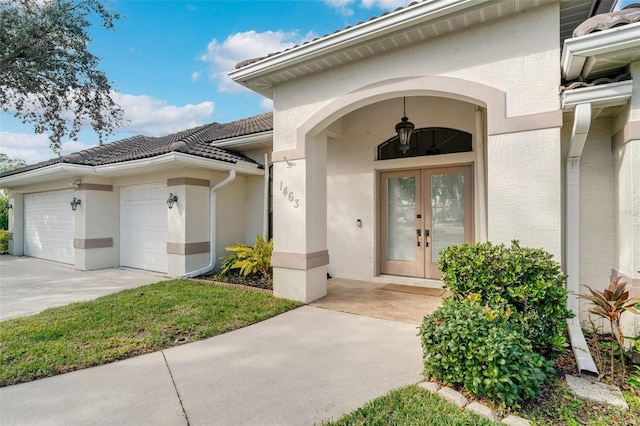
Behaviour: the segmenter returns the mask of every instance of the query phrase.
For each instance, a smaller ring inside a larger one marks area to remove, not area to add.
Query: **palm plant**
[[[624,336],[620,325],[621,315],[625,312],[630,312],[636,315],[640,313],[634,306],[640,302],[640,298],[629,298],[629,292],[626,282],[621,281],[620,276],[610,282],[609,286],[602,291],[597,291],[585,285],[592,294],[580,294],[579,297],[589,300],[595,305],[588,310],[589,314],[594,314],[609,321],[612,337],[611,360],[611,376],[613,380],[614,370],[613,366],[614,358],[614,339],[616,336],[619,343],[621,354],[623,373],[623,378],[625,374],[624,349]]]
[[[225,250],[233,252],[232,254],[225,258],[219,272],[222,276],[228,273],[233,269],[237,269],[241,275],[247,276],[254,273],[258,273],[267,280],[271,280],[271,256],[273,249],[273,239],[265,241],[259,234],[256,239],[256,243],[253,247],[243,244],[239,244],[231,246],[225,247]]]

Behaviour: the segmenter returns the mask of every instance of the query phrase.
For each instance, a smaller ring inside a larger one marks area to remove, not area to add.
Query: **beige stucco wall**
[[[209,188],[228,177],[228,173],[180,167],[168,167],[149,171],[144,168],[122,173],[116,177],[103,177],[92,175],[79,175],[38,183],[11,187],[10,198],[14,204],[10,222],[10,230],[14,235],[10,245],[10,254],[22,255],[23,242],[22,235],[23,195],[28,193],[68,189],[71,181],[78,179],[83,181],[74,193],[83,202],[76,212],[75,238],[81,244],[112,238],[112,247],[75,248],[75,268],[85,270],[120,266],[120,221],[121,189],[128,186],[159,183],[164,184],[173,179],[179,180],[167,188],[167,197],[170,191],[178,196],[179,202],[169,211],[167,226],[167,243],[174,243],[174,251],[187,251],[182,254],[177,253],[167,254],[168,276],[179,276],[208,265],[210,256],[209,248],[205,247],[210,240],[209,223]],[[262,176],[249,177],[238,174],[234,182],[221,190],[217,200],[218,228],[217,250],[220,254],[223,247],[238,242],[252,243],[256,234],[247,240],[246,236],[263,228],[261,204],[254,199],[262,200]],[[190,179],[199,184],[180,183],[182,178]],[[247,194],[247,182],[251,183],[252,194]],[[197,253],[188,253],[195,245]],[[164,203],[159,208],[167,209]],[[97,184],[101,190],[95,190]]]
[[[488,218],[487,238],[498,243],[518,239],[524,244],[545,248],[561,260],[561,161],[559,120],[550,124],[544,114],[558,112],[559,10],[554,4],[536,10],[408,47],[293,81],[274,88],[274,208],[276,215],[274,234],[276,251],[310,254],[323,249],[321,241],[325,232],[330,256],[329,272],[335,276],[372,280],[376,274],[376,171],[388,168],[424,167],[441,164],[477,163],[484,156],[477,151],[464,155],[394,160],[383,165],[374,162],[376,146],[394,134],[394,127],[402,115],[402,97],[407,96],[407,114],[417,127],[437,126],[449,122],[450,126],[476,133],[475,110],[486,110],[487,121],[480,124],[487,147],[486,195]],[[321,159],[314,164],[322,164],[322,156],[312,151],[312,144],[321,144],[327,139],[326,194],[313,188],[323,176],[309,169],[314,155]],[[327,229],[317,229],[316,209],[309,206],[310,192],[326,198]],[[283,182],[307,204],[293,209],[289,200],[277,194],[279,182]],[[533,119],[525,126],[496,124],[522,114]],[[362,219],[363,228],[356,227],[356,219]],[[289,162],[278,160],[279,151]]]

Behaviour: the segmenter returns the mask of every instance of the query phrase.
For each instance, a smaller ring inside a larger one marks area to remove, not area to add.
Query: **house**
[[[263,122],[254,132],[229,130],[224,136],[211,138],[219,127],[231,129],[243,124],[214,125],[161,139],[164,151],[147,151],[151,139],[123,141],[1,176],[0,185],[12,189],[12,254],[30,254],[29,229],[38,228],[29,206],[54,192],[63,191],[64,215],[71,215],[68,203],[73,196],[81,200],[64,236],[72,239],[76,257],[65,260],[81,268],[124,265],[147,268],[147,264],[127,260],[149,251],[144,247],[128,248],[140,239],[132,233],[152,222],[144,218],[153,196],[161,205],[170,193],[179,196],[172,210],[163,205],[157,241],[158,258],[166,255],[165,271],[177,277],[206,267],[207,257],[234,239],[249,242],[269,226],[268,205],[272,205],[274,288],[275,295],[310,302],[327,294],[327,275],[358,280],[438,286],[437,252],[453,243],[490,241],[504,244],[518,238],[522,245],[544,248],[555,256],[569,276],[569,289],[578,293],[580,283],[603,288],[612,276],[622,275],[640,292],[640,8],[621,8],[630,2],[539,0],[433,0],[415,3],[295,47],[238,64],[231,76],[234,81],[274,101],[272,127]],[[233,174],[236,180],[206,195],[209,190]],[[207,236],[207,219],[213,220],[216,235]],[[578,301],[573,297],[571,308],[578,312]]]
[[[163,137],[137,136],[4,173],[0,177],[1,186],[9,189],[9,202],[12,206],[9,218],[9,252],[14,255],[25,255],[70,264],[82,270],[124,266],[161,272],[173,277],[194,276],[211,270],[226,246],[241,241],[254,240],[256,235],[268,232],[268,217],[264,206],[268,201],[268,175],[265,171],[265,153],[271,146],[272,114],[268,113],[225,124],[214,123]]]

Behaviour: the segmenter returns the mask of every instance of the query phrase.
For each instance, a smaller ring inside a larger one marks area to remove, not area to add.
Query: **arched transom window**
[[[423,128],[414,130],[410,139],[410,146],[406,153],[402,152],[399,147],[399,140],[398,136],[389,139],[378,146],[378,160],[385,160],[399,158],[446,154],[472,151],[472,134],[463,131],[449,128],[435,127]]]

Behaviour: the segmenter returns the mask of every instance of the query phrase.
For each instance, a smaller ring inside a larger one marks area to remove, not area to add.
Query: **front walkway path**
[[[0,388],[0,424],[7,425],[241,425],[310,425],[325,419],[336,418],[391,390],[420,380],[422,368],[420,343],[415,325],[338,312],[306,306],[254,325],[209,339],[115,363],[10,387]]]

